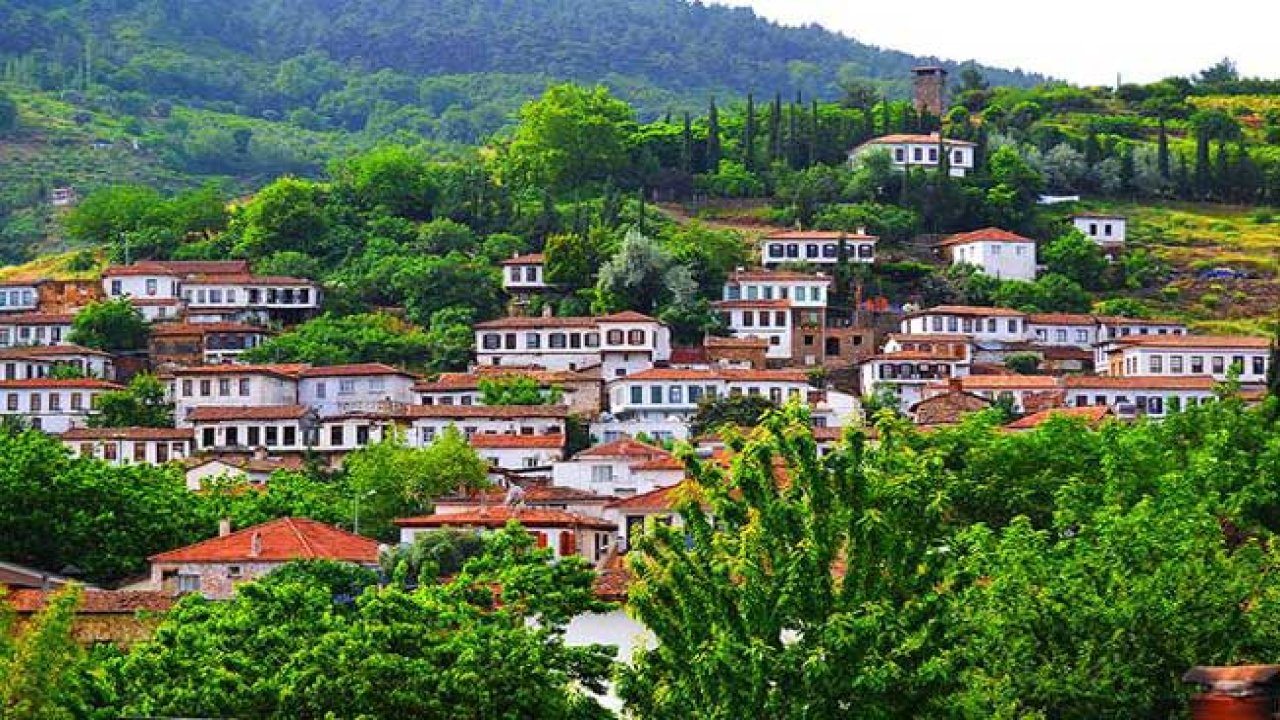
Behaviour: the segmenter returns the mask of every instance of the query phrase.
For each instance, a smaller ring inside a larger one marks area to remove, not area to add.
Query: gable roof
[[[404,408],[402,416],[411,419],[452,419],[475,418],[506,419],[528,418],[551,419],[561,419],[569,416],[568,407],[561,405],[543,405],[529,406],[509,405],[503,406],[465,405],[411,405]]]
[[[129,265],[113,265],[104,270],[103,277],[116,277],[158,275],[241,275],[251,273],[248,260],[204,261],[168,261],[142,261]]]
[[[339,377],[350,377],[384,375],[398,375],[415,379],[417,376],[405,370],[381,363],[360,363],[306,368],[300,374],[302,378]]]
[[[302,559],[324,559],[369,564],[377,563],[380,545],[375,541],[314,520],[299,518],[282,518],[188,546],[155,555],[149,559],[154,563],[178,563],[285,562]]]
[[[40,389],[57,390],[61,389],[72,390],[100,390],[105,391],[122,390],[123,386],[102,380],[87,378],[65,379],[41,378],[6,380],[0,381],[0,389]]]
[[[947,315],[993,317],[1026,317],[1026,313],[1010,308],[958,305],[941,305],[915,311],[904,316],[907,319],[924,316],[935,315]]]
[[[966,415],[990,408],[992,404],[989,400],[968,392],[959,392],[953,391],[919,401],[910,408],[915,424],[928,426],[947,425],[959,423]]]
[[[1256,336],[1220,336],[1198,335],[1146,334],[1148,335],[1129,335],[1114,339],[1113,343],[1120,346],[1164,347],[1173,348],[1201,348],[1230,350],[1234,349],[1251,350],[1266,350],[1271,346],[1272,340],[1266,337]]]
[[[131,615],[141,612],[163,612],[169,610],[178,599],[170,593],[154,591],[112,591],[93,589],[86,589],[83,593],[80,605],[76,609],[76,615],[109,614],[120,614]],[[24,615],[38,612],[44,608],[52,594],[50,591],[37,589],[12,590],[3,600],[12,607],[14,612]]]
[[[600,323],[627,323],[640,322],[653,323],[658,322],[655,318],[633,311],[623,311],[598,318]]]
[[[474,449],[551,449],[560,450],[565,446],[565,437],[559,434],[551,435],[523,435],[501,434],[477,434],[470,437],[468,442]]]
[[[294,420],[306,417],[312,410],[306,405],[283,405],[281,406],[199,406],[191,408],[186,418],[192,422],[213,422],[243,420]]]
[[[696,482],[685,480],[673,485],[658,488],[652,491],[613,501],[605,505],[609,509],[625,511],[660,512],[674,512],[677,503],[690,496],[695,496],[698,491]]]
[[[431,528],[454,527],[500,529],[513,520],[528,528],[580,528],[611,531],[617,529],[615,524],[604,520],[559,510],[501,505],[452,514],[436,514],[418,517],[395,519],[394,525],[404,528]]]
[[[142,441],[191,441],[194,436],[194,430],[186,428],[123,427],[125,428],[72,428],[62,433],[60,437],[63,441],[123,440]]]
[[[293,380],[298,378],[309,366],[301,363],[281,363],[277,364],[224,364],[182,367],[171,371],[176,376],[190,375],[194,376],[205,375],[240,375],[255,374],[268,375],[284,379]]]
[[[841,239],[854,240],[862,242],[879,240],[877,236],[853,232],[807,230],[791,230],[771,233],[763,239],[767,240],[837,240]]]
[[[951,146],[976,146],[971,142],[959,139],[943,138],[937,135],[923,134],[897,133],[874,138],[863,143],[859,148],[868,146],[894,144],[925,144],[936,145],[941,142]]]
[[[638,441],[631,438],[624,437],[619,439],[592,447],[578,453],[574,459],[583,457],[598,458],[635,458],[648,459],[658,457],[671,457],[671,453],[663,448]]]
[[[956,245],[978,242],[992,242],[1027,243],[1034,244],[1035,240],[1017,234],[1009,231],[994,227],[989,227],[978,230],[951,235],[940,243],[938,247],[948,247]]]
[[[713,369],[694,369],[652,368],[616,379],[619,381],[714,381],[737,382],[784,382],[809,384],[809,374],[802,370],[766,370],[717,368]]]
[[[545,255],[540,253],[518,255],[504,260],[499,263],[501,265],[526,265],[543,264],[545,261]]]

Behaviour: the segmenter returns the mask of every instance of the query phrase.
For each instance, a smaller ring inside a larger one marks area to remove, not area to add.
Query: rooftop
[[[245,420],[297,420],[306,417],[311,411],[309,407],[304,405],[283,405],[279,406],[196,406],[189,411],[187,418],[190,422],[215,422]]]
[[[439,514],[394,520],[395,525],[404,528],[464,527],[498,529],[506,526],[509,521],[515,521],[528,528],[581,528],[614,531],[617,525],[598,518],[590,517],[559,510],[501,505],[452,514]]]
[[[783,382],[808,384],[808,372],[801,370],[759,370],[737,369],[694,369],[652,368],[618,379],[622,381],[704,381],[745,382]]]
[[[299,518],[283,518],[211,539],[186,547],[154,555],[149,559],[154,563],[284,562],[301,559],[325,559],[370,564],[378,562],[379,544],[375,541],[314,520]]]
[[[954,305],[943,305],[916,311],[903,316],[907,318],[934,315],[951,315],[977,317],[1025,317],[1026,313],[1008,308],[974,306]]]
[[[171,428],[128,427],[124,428],[72,428],[61,434],[61,440],[68,441],[120,440],[144,441],[148,440],[167,441],[188,441],[193,439],[194,433],[193,429]]]
[[[518,255],[500,262],[501,265],[524,265],[543,264],[545,261],[545,255],[540,253],[534,254]]]
[[[999,228],[989,227],[983,229],[951,235],[940,243],[939,247],[948,247],[956,245],[978,242],[1035,243],[1035,240]]]
[[[565,436],[557,434],[549,435],[480,434],[479,434],[471,436],[468,442],[474,449],[545,449],[560,450],[565,446]]]
[[[1081,419],[1091,426],[1096,425],[1112,415],[1108,406],[1089,406],[1085,407],[1053,408],[1037,412],[1005,425],[1006,430],[1030,430],[1036,428],[1055,417]]]
[[[765,237],[765,240],[838,240],[842,239],[855,240],[862,242],[879,240],[877,236],[860,233],[838,231],[802,230],[774,232]]]
[[[1271,346],[1272,340],[1266,337],[1252,336],[1171,335],[1173,334],[1149,335],[1130,335],[1112,340],[1116,344],[1122,346],[1133,346],[1167,348],[1198,348],[1230,350],[1234,349],[1265,350]]]

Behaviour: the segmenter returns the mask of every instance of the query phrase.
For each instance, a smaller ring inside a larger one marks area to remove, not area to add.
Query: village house
[[[909,335],[959,335],[971,337],[974,342],[981,344],[1022,342],[1027,339],[1028,317],[1026,313],[1006,308],[947,305],[906,313],[901,323],[901,333]]]
[[[34,312],[14,315],[0,316],[0,347],[61,345],[67,342],[71,332],[74,315],[67,313],[54,313]]]
[[[5,400],[0,408],[0,415],[16,417],[29,423],[32,428],[55,434],[63,433],[72,428],[85,426],[89,418],[94,412],[96,398],[102,393],[124,389],[117,384],[95,379],[61,379],[40,378],[0,381],[0,395]]]
[[[0,313],[28,313],[36,311],[39,306],[39,294],[38,289],[39,281],[5,281],[0,283]]]
[[[112,265],[103,271],[102,283],[105,296],[111,299],[128,298],[149,322],[176,318],[182,315],[181,291],[183,279],[189,274],[200,273],[233,275],[249,273],[248,261],[142,261],[128,265]]]
[[[971,349],[964,336],[956,335],[907,334],[890,336],[883,353],[866,358],[859,364],[859,390],[864,395],[873,395],[879,392],[889,392],[896,398],[900,409],[906,411],[925,398],[925,387],[940,381],[945,381],[970,374],[972,365]]]
[[[622,438],[582,451],[569,460],[556,463],[552,470],[553,485],[617,497],[627,497],[648,492],[656,488],[676,483],[684,478],[685,466],[673,457],[671,453],[662,448],[628,438]]]
[[[1127,220],[1124,216],[1100,213],[1079,213],[1072,217],[1073,227],[1107,251],[1113,252],[1123,248],[1127,238]]]
[[[1116,376],[1208,376],[1219,381],[1225,381],[1234,368],[1238,373],[1240,383],[1264,383],[1267,377],[1271,341],[1264,337],[1179,335],[1132,335],[1109,342],[1103,350],[1107,361],[1098,367],[1101,374]]]
[[[314,410],[306,405],[289,405],[235,406],[200,406],[189,409],[179,427],[193,429],[196,450],[201,453],[251,453],[262,449],[270,453],[301,453],[316,445],[318,420]]]
[[[525,368],[534,367],[555,371],[574,371],[598,368],[600,377],[606,379],[621,377],[669,360],[671,352],[669,329],[657,320],[636,312],[624,312],[602,317],[511,317],[477,324],[475,328],[477,363],[481,365]]]
[[[151,556],[150,585],[152,589],[172,593],[200,593],[212,601],[232,598],[239,584],[260,578],[290,562],[297,560],[327,560],[351,563],[372,569],[377,568],[380,548],[377,542],[313,520],[298,518],[284,518],[233,532],[228,521],[223,522],[217,537],[186,547]]]
[[[843,259],[847,263],[872,264],[875,260],[876,248],[879,238],[866,233],[864,228],[855,232],[815,231],[788,231],[776,232],[765,237],[761,242],[760,252],[761,264],[767,269],[786,264],[802,264],[833,268]]]
[[[116,465],[141,464],[161,465],[171,461],[181,460],[193,455],[194,433],[190,428],[133,428],[73,428],[62,433],[60,439],[74,457],[99,459]]]
[[[35,348],[17,348],[15,349],[0,349],[0,378],[7,380],[25,380],[49,377],[53,369],[54,363],[51,358],[30,353]]]
[[[271,457],[259,450],[252,455],[211,455],[188,458],[184,463],[186,486],[191,491],[201,491],[210,481],[223,478],[245,482],[257,486],[265,485],[276,471],[296,472],[304,470],[305,462],[301,457],[296,455],[288,457]]]
[[[152,325],[148,347],[149,357],[154,365],[170,365],[179,366],[209,364],[221,364],[237,362],[244,353],[262,344],[272,336],[272,331],[264,327],[242,323],[212,322],[204,323],[164,322]]]
[[[554,390],[560,393],[560,402],[568,406],[571,413],[590,415],[600,412],[602,386],[600,378],[585,372],[536,370],[479,365],[470,373],[442,373],[433,380],[418,382],[413,389],[419,403],[427,405],[483,405],[482,383],[486,381],[498,381],[515,378],[526,378],[536,383],[544,397],[550,399]]]
[[[313,408],[322,416],[374,410],[392,405],[414,403],[414,387],[419,379],[416,375],[385,364],[377,363],[358,364],[306,368],[300,372],[298,383],[298,402]]]
[[[619,552],[625,552],[631,548],[642,533],[646,532],[656,523],[669,524],[679,527],[682,520],[676,509],[677,503],[686,496],[696,492],[696,484],[684,480],[629,497],[620,498],[606,505],[606,515],[619,529]]]
[[[1091,351],[1098,339],[1099,325],[1095,317],[1088,314],[1046,313],[1044,314],[1028,314],[1027,319],[1027,327],[1028,339],[1038,345],[1064,347],[1072,347]]]
[[[1105,407],[1118,417],[1127,418],[1138,416],[1163,417],[1170,412],[1215,400],[1217,383],[1211,376],[1125,376],[1121,377],[1069,376],[1063,379],[1066,406],[1075,408],[1094,407]]]
[[[528,470],[550,468],[556,462],[563,458],[566,438],[560,435],[535,435],[531,436],[504,434],[474,434],[469,439],[469,443],[479,456],[493,467],[509,470]]]
[[[723,299],[715,304],[734,337],[754,337],[769,341],[767,360],[780,364],[819,365],[824,362],[827,348],[825,335],[827,302],[831,279],[824,275],[787,272],[749,271],[739,270],[729,276],[723,290]],[[839,348],[837,344],[833,354],[839,356]]]
[[[997,228],[986,228],[980,230],[952,235],[939,245],[954,265],[968,264],[977,268],[984,274],[1002,280],[1035,281],[1037,274],[1036,244],[1034,240]]]
[[[445,515],[480,511],[495,506],[518,504],[526,508],[562,511],[586,517],[605,518],[605,506],[616,498],[599,494],[590,491],[556,485],[543,481],[529,481],[522,485],[514,485],[508,488],[496,487],[437,498],[433,503],[436,514]]]
[[[467,439],[482,435],[535,436],[554,436],[562,440],[566,435],[567,406],[468,406],[414,405],[403,408],[400,412],[409,425],[408,443],[420,446],[430,445],[450,426],[455,426]]]
[[[533,294],[544,292],[551,287],[545,280],[545,256],[541,254],[528,254],[514,256],[501,262],[503,289],[510,294],[516,295]]]
[[[942,383],[934,383],[925,389],[925,399],[948,393],[961,392],[978,396],[993,403],[1005,401],[1010,402],[1013,411],[1020,414],[1036,412],[1048,408],[1065,406],[1065,394],[1058,378],[1047,376],[1017,375],[970,375]]]
[[[964,177],[974,170],[976,144],[958,139],[942,138],[937,132],[930,134],[893,134],[874,138],[851,150],[848,155],[850,167],[856,169],[868,154],[887,153],[894,169],[901,171],[919,168],[932,171],[938,170],[944,166],[951,177]]]
[[[172,372],[171,397],[175,405],[175,420],[180,427],[189,423],[188,414],[197,407],[214,406],[227,409],[270,406],[291,406],[299,404],[298,383],[299,375],[308,366],[300,364],[268,364],[264,365],[215,365],[178,368]]]
[[[502,505],[471,511],[398,519],[394,522],[400,529],[400,544],[412,544],[420,535],[444,529],[463,529],[481,531],[491,531],[503,528],[511,521],[518,522],[533,536],[538,547],[551,549],[556,559],[578,555],[597,565],[610,554],[617,528],[614,524],[599,518],[589,517],[558,510]]]
[[[190,276],[182,281],[182,297],[188,319],[198,322],[248,322],[263,323],[275,321],[291,324],[302,322],[318,312],[322,300],[320,286],[312,281],[298,278],[269,276],[216,274]]]

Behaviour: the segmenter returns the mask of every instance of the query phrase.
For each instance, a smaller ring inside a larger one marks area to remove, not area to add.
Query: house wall
[[[63,444],[69,449],[73,457],[88,457],[106,461],[116,465],[143,464],[161,465],[167,462],[185,458],[191,456],[192,442],[184,440],[96,440],[82,441],[64,440]]]
[[[503,266],[503,288],[509,290],[534,291],[549,288],[545,281],[544,267],[540,264],[525,264],[515,265],[509,264]]]
[[[1131,347],[1112,354],[1108,367],[1110,374],[1118,376],[1143,376],[1152,375],[1175,376],[1198,376],[1207,375],[1219,380],[1226,381],[1233,365],[1240,365],[1239,381],[1243,383],[1266,383],[1269,361],[1269,351],[1265,349],[1184,348],[1166,349],[1139,347]]]
[[[16,323],[0,318],[0,347],[29,346],[49,346],[66,344],[71,331],[71,324],[67,322],[41,323]]]
[[[445,418],[419,418],[414,421],[406,439],[410,445],[428,446],[446,430],[452,424],[467,437],[478,434],[505,435],[565,435],[565,420],[554,418]]]
[[[0,388],[3,403],[0,407],[0,415],[14,416],[25,419],[35,428],[48,433],[62,433],[74,427],[83,427],[87,424],[95,399],[102,391],[85,389]]]
[[[153,275],[135,276],[104,277],[102,283],[104,294],[110,298],[128,297],[142,299],[180,299],[180,279],[173,275],[158,273]]]
[[[839,263],[839,249],[841,241],[837,239],[765,239],[761,246],[761,264],[767,268],[789,263],[804,263],[812,265],[826,265],[833,266]],[[876,240],[848,238],[844,240],[847,263],[873,264],[876,256]]]
[[[298,384],[299,403],[313,407],[322,416],[351,412],[372,410],[388,402],[407,404],[412,404],[415,398],[412,390],[415,383],[413,378],[397,374],[384,374],[346,377],[302,377]]]
[[[927,312],[921,315],[904,319],[901,325],[902,332],[906,334],[947,334],[970,335],[978,342],[1020,342],[1027,339],[1027,321],[1025,316],[1010,317],[993,315],[976,317]]]
[[[969,264],[979,267],[984,274],[1004,280],[1013,280],[1034,281],[1037,274],[1035,245],[1031,243],[1022,243],[987,241],[980,241],[955,245],[950,248],[953,264]]]
[[[182,587],[178,581],[179,576],[195,577],[199,579],[198,589],[193,590],[212,600],[225,600],[234,597],[235,586],[261,577],[281,567],[284,563],[272,562],[255,563],[249,562],[237,562],[233,563],[201,563],[153,564],[151,570],[151,585],[160,591],[177,593]],[[233,573],[237,568],[239,573]]]
[[[39,307],[39,291],[35,284],[29,285],[0,285],[0,312],[33,312]]]
[[[246,452],[264,448],[271,452],[300,452],[308,448],[314,441],[312,426],[302,420],[239,420],[193,423],[196,449],[201,452],[218,451]]]
[[[1075,228],[1099,245],[1116,244],[1122,244],[1126,242],[1127,234],[1127,220],[1123,218],[1078,217],[1073,219],[1073,224]]]
[[[175,403],[175,417],[179,427],[189,426],[186,415],[192,408],[202,406],[227,406],[250,407],[293,405],[298,403],[297,381],[261,373],[232,373],[220,372],[206,374],[194,373],[184,374],[174,379],[173,396]]]
[[[1028,339],[1043,345],[1070,347],[1075,347],[1083,349],[1091,349],[1097,341],[1098,330],[1096,325],[1057,325],[1028,323]]]
[[[1163,417],[1174,410],[1175,406],[1185,408],[1215,400],[1215,395],[1210,391],[1189,390],[1161,391],[1157,390],[1101,388],[1081,388],[1068,389],[1066,397],[1067,406],[1078,407],[1105,405],[1118,415],[1122,416],[1134,413],[1152,417]]]

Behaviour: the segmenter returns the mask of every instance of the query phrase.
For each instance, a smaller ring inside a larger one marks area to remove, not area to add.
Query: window
[[[839,248],[837,245],[829,243],[823,246],[823,258],[832,259],[838,258],[839,254]]]
[[[182,395],[185,397],[189,397],[193,396],[193,381],[190,379],[184,379],[182,382]]]
[[[1148,369],[1151,374],[1159,374],[1163,372],[1163,357],[1161,356],[1155,355],[1148,358]]]
[[[55,412],[61,411],[61,394],[54,392],[56,393],[50,393],[49,398],[49,410]]]
[[[931,147],[928,151],[929,163],[938,163],[938,151],[936,147]]]
[[[1089,330],[1079,329],[1075,333],[1076,337],[1076,341],[1081,343],[1088,342],[1089,338]]]
[[[565,349],[567,345],[567,338],[566,334],[557,332],[558,333],[551,333],[549,337],[549,347],[552,349]]]
[[[914,162],[923,162],[923,149],[919,147],[912,148],[912,158]]]
[[[541,348],[541,335],[536,332],[526,333],[526,339],[525,344],[527,349],[535,350]]]
[[[632,330],[628,332],[628,344],[635,346],[645,345],[647,338],[647,333],[643,330]]]
[[[231,395],[231,378],[218,378],[218,392],[219,396],[224,397]]]
[[[261,429],[257,426],[248,428],[247,434],[248,436],[248,446],[253,447],[257,447],[261,446]]]
[[[521,279],[521,271],[520,267],[516,266],[511,266],[509,273],[511,282],[519,282]]]
[[[317,382],[315,387],[316,395],[318,399],[327,399],[327,383],[323,381]]]
[[[992,255],[1001,255],[1003,246],[999,244],[993,244],[990,249]]]
[[[741,327],[754,327],[754,311],[747,310],[741,312]]]
[[[688,398],[690,404],[697,404],[701,399],[703,392],[702,388],[700,386],[692,385],[688,387]]]
[[[202,446],[206,448],[213,447],[216,445],[216,439],[215,428],[204,428],[202,431]]]
[[[1089,235],[1094,237],[1098,236],[1098,227],[1097,223],[1089,223]]]
[[[1211,361],[1212,373],[1219,376],[1225,372],[1225,358],[1221,356],[1214,356]]]
[[[1173,374],[1182,374],[1184,371],[1184,357],[1180,355],[1175,355],[1170,357],[1170,372]]]
[[[147,278],[145,281],[145,293],[149,296],[153,296],[157,294],[158,290],[158,281],[154,278]]]
[[[663,391],[661,386],[653,385],[655,386],[650,386],[650,403],[656,405],[661,405],[663,401]]]
[[[374,377],[369,379],[369,388],[371,392],[382,392],[385,387],[385,378],[381,377]]]
[[[964,155],[963,151],[959,150],[955,150],[953,153],[953,163],[959,165],[964,163]]]
[[[235,427],[228,427],[225,431],[225,445],[228,446],[234,447],[239,445],[239,434],[238,432],[239,428]]]
[[[38,412],[42,410],[42,396],[38,393],[32,393],[29,400],[30,410],[33,412]]]
[[[873,257],[874,253],[874,246],[870,244],[863,244],[858,246],[858,257],[862,259],[869,259]]]
[[[612,466],[606,465],[596,465],[591,467],[591,478],[593,483],[608,483],[612,481],[613,477],[613,470]]]
[[[237,565],[230,565],[228,568],[228,578],[233,579],[239,579],[243,577],[243,571],[241,566]]]
[[[361,425],[363,426],[357,426],[356,431],[356,442],[357,446],[363,447],[368,445],[370,441],[370,430],[369,426]]]
[[[600,345],[600,335],[596,332],[591,332],[586,334],[584,340],[586,347],[591,348],[598,348]]]
[[[786,246],[786,257],[794,259],[800,257],[799,245],[796,243],[791,243]]]
[[[508,333],[504,335],[504,349],[509,350],[515,350],[517,346],[517,333]]]
[[[1261,376],[1266,374],[1266,359],[1260,356],[1256,356],[1252,358],[1252,374]]]
[[[222,290],[219,288],[213,288],[215,289],[210,289],[209,293],[210,303],[222,303]]]
[[[904,148],[899,147],[894,149],[894,158],[895,162],[900,163],[905,163],[905,152]]]
[[[1104,232],[1104,236],[1108,237],[1112,236],[1112,226],[1110,223],[1106,223],[1103,228]]]
[[[80,411],[84,409],[83,402],[83,395],[77,391],[70,394],[70,405],[72,410]]]
[[[1018,321],[1012,319],[1007,321],[1007,326],[1008,332],[1016,334],[1018,331]]]
[[[336,447],[341,447],[345,442],[345,426],[339,425],[335,425],[330,428],[330,445]]]
[[[275,426],[269,426],[265,428],[265,444],[268,446],[274,446],[278,444],[279,438],[279,428]]]
[[[201,579],[199,575],[193,575],[185,574],[177,576],[177,591],[180,593],[192,593],[199,592],[201,588]]]
[[[338,395],[350,395],[355,394],[355,380],[352,378],[344,378],[339,380],[339,384]]]
[[[809,259],[818,258],[820,255],[820,250],[818,245],[810,243],[806,245],[806,251],[805,256]]]
[[[767,311],[761,311],[759,319],[760,319],[760,323],[759,323],[761,327],[769,327],[771,323],[770,320],[770,313]]]
[[[482,336],[482,348],[486,350],[498,350],[501,346],[501,336],[496,333],[487,333]]]
[[[1190,356],[1190,370],[1192,374],[1203,374],[1204,370],[1204,358],[1201,356]]]
[[[1068,333],[1066,329],[1056,329],[1055,332],[1055,342],[1066,342]]]
[[[122,281],[117,279],[111,281],[110,286],[110,293],[114,296],[118,296],[122,294]]]
[[[582,345],[582,333],[569,333],[569,347],[572,349],[581,349]]]
[[[636,385],[630,386],[630,403],[633,405],[638,405],[643,403],[643,387]]]
[[[782,244],[774,243],[769,245],[769,257],[774,258],[783,258],[786,250]]]
[[[681,404],[683,403],[683,388],[680,386],[671,386],[668,391],[669,402],[674,405]]]

